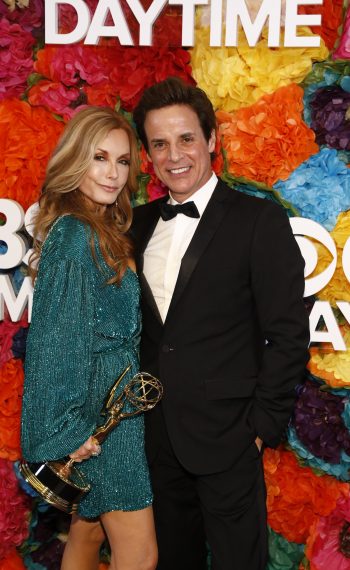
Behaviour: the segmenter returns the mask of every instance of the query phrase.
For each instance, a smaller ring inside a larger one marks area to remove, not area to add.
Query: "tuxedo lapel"
[[[213,238],[227,212],[227,202],[225,199],[229,195],[231,198],[233,191],[229,189],[220,181],[219,181],[207,206],[190,243],[182,260],[178,277],[166,319],[166,323],[171,316],[175,307],[184,291],[195,268],[200,258],[208,245]]]

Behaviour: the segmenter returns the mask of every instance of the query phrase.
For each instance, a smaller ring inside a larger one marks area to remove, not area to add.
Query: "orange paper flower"
[[[0,130],[7,135],[0,138],[0,151],[2,159],[0,166],[0,197],[16,200],[26,209],[38,199],[45,172],[47,162],[63,128],[63,123],[58,121],[48,112],[42,108],[33,108],[24,101],[12,100],[4,100],[0,105]]]
[[[14,461],[20,458],[20,428],[21,406],[21,398],[23,391],[23,387],[24,377],[22,361],[18,359],[10,359],[0,370],[0,457]]]
[[[285,180],[293,170],[313,154],[318,153],[318,146],[315,142],[315,133],[302,121],[303,99],[303,90],[294,83],[286,87],[282,87],[272,94],[263,96],[258,102],[249,107],[243,108],[232,114],[221,111],[217,111],[217,116],[223,138],[223,147],[226,152],[229,172],[237,176],[243,176],[252,180],[262,182],[271,186],[279,179]]]
[[[283,535],[287,540],[298,543],[305,543],[310,531],[311,526],[319,516],[326,516],[335,508],[338,498],[349,493],[349,484],[341,483],[329,476],[316,476],[310,468],[299,466],[293,453],[280,448],[277,450],[267,449],[264,454],[264,464],[267,493],[268,522],[274,531]]]

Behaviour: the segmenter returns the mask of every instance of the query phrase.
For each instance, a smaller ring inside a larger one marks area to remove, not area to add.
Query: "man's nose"
[[[169,147],[168,158],[173,162],[177,162],[182,156],[181,150],[178,146],[177,144],[170,144]]]

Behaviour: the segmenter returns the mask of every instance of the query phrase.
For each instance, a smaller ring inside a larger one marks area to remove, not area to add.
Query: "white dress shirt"
[[[178,276],[182,259],[197,228],[200,218],[192,218],[183,214],[179,214],[170,220],[164,222],[161,217],[158,223],[144,253],[144,274],[151,289],[163,321],[165,321]],[[212,195],[218,181],[214,172],[208,182],[183,203],[194,201],[201,218]],[[172,197],[170,192],[169,203],[174,205],[178,203]]]

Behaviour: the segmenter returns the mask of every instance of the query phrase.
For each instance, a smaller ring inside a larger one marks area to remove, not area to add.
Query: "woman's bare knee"
[[[154,525],[153,514],[151,506],[141,510],[125,512],[121,511],[116,511],[102,515],[101,519],[107,535],[111,549],[112,554],[111,561],[111,570],[155,570],[157,563],[158,555]]]
[[[106,538],[103,528],[101,524],[98,520],[92,520],[82,519],[75,515],[73,515],[71,524],[69,532],[69,539],[74,540],[74,542],[79,542],[88,543],[92,545],[97,545],[101,546]]]

